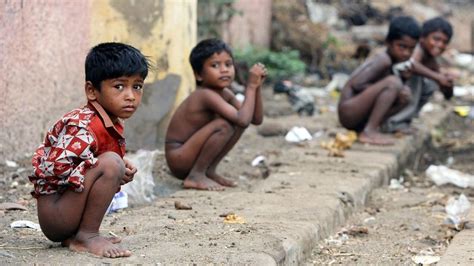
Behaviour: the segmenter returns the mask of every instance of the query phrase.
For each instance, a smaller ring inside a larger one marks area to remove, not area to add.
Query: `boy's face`
[[[235,71],[232,57],[227,53],[228,52],[223,51],[219,53],[215,53],[210,57],[206,59],[203,65],[203,68],[200,74],[196,74],[196,79],[201,82],[201,86],[210,88],[219,89],[229,88],[231,84],[234,79],[235,75]]]
[[[442,54],[445,50],[449,42],[449,39],[447,35],[441,31],[436,31],[428,34],[427,36],[420,38],[420,44],[423,49],[433,57],[436,57]]]
[[[86,82],[86,92],[88,100],[92,101],[96,100],[107,112],[114,123],[119,118],[125,119],[131,117],[138,107],[141,102],[144,81],[139,74],[136,74],[131,76],[124,76],[116,78],[104,80],[101,83],[101,87],[100,91],[94,88],[90,82]]]
[[[417,40],[410,37],[406,35],[405,35],[400,39],[394,40],[390,42],[387,43],[387,50],[389,54],[395,61],[396,62],[400,62],[408,60],[410,58],[417,43]]]

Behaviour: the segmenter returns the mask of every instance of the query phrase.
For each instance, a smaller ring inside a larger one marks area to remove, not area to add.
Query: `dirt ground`
[[[406,178],[405,188],[398,190],[380,189],[375,191],[364,212],[356,214],[346,226],[356,225],[367,228],[368,234],[353,235],[339,245],[337,236],[330,240],[320,243],[320,248],[314,251],[307,263],[324,264],[335,263],[408,263],[413,255],[423,251],[441,254],[455,231],[442,227],[444,204],[447,196],[462,192],[454,187],[436,188],[417,171],[412,171]],[[113,233],[126,238],[124,245],[132,248],[135,255],[126,263],[157,263],[148,252],[163,249],[184,249],[191,262],[195,261],[213,263],[216,258],[202,258],[200,252],[203,248],[216,250],[216,257],[221,249],[240,251],[239,239],[258,237],[258,233],[265,229],[259,225],[238,225],[231,227],[222,224],[221,215],[234,211],[247,212],[247,217],[252,216],[258,217],[260,212],[266,212],[257,206],[244,210],[236,209],[232,206],[219,206],[219,200],[230,196],[226,192],[212,194],[212,200],[208,193],[213,192],[185,191],[193,194],[192,211],[176,211],[173,204],[181,198],[181,182],[170,175],[164,161],[163,154],[159,154],[154,166],[155,188],[158,198],[147,206],[135,206],[105,217],[101,230],[105,234]],[[327,151],[315,148],[319,143],[344,130],[338,126],[335,113],[335,99],[328,97],[317,99],[317,108],[322,112],[312,117],[300,117],[292,113],[290,106],[284,96],[272,94],[271,89],[265,89],[266,121],[260,128],[250,127],[242,139],[224,160],[220,168],[221,173],[240,182],[239,188],[229,189],[230,193],[252,193],[260,196],[262,201],[270,197],[279,197],[278,192],[293,188],[291,182],[282,181],[279,186],[261,189],[266,177],[276,173],[290,176],[295,173],[285,172],[285,166],[303,169],[313,169],[304,156],[327,157]],[[46,239],[41,232],[23,228],[12,229],[9,224],[18,220],[27,220],[37,223],[36,202],[28,195],[32,185],[26,180],[30,170],[29,157],[14,167],[0,166],[0,203],[20,203],[27,210],[0,210],[0,263],[62,262],[87,263],[105,263],[109,260],[99,260],[91,256],[75,254]],[[453,153],[455,168],[460,164],[461,169],[472,170],[465,156],[456,155],[464,152],[472,159],[472,154],[462,150],[467,144],[459,142],[464,131],[460,132],[436,144]],[[283,135],[294,125],[305,126],[318,140],[298,147],[285,141]],[[266,157],[267,167],[252,167],[250,162],[260,154]],[[176,231],[183,232],[175,241],[179,243],[177,247],[160,245],[176,235]],[[446,160],[423,154],[417,167],[421,169],[428,160]],[[235,206],[247,201],[245,197],[234,197]],[[330,165],[322,165],[318,168],[323,173],[325,169],[334,168]],[[473,195],[471,190],[463,192],[472,199]],[[346,175],[348,170],[340,168],[340,175]],[[188,241],[189,234],[194,234],[196,240]],[[163,261],[167,263],[178,264],[183,261]],[[208,239],[202,239],[201,235],[213,235]],[[341,162],[334,159],[334,166]],[[469,142],[472,148],[473,138]],[[256,251],[264,247],[255,247]]]
[[[278,172],[280,167],[287,165],[298,165],[306,168],[304,160],[299,161],[295,154],[284,152],[295,145],[284,141],[284,134],[294,125],[305,126],[310,132],[315,133],[322,139],[332,136],[343,129],[338,127],[334,112],[335,100],[330,98],[320,99],[316,101],[322,113],[312,117],[300,117],[293,112],[289,103],[284,95],[274,95],[270,87],[264,90],[266,116],[264,124],[260,128],[250,127],[235,147],[219,166],[219,170],[222,174],[239,182],[239,188],[228,189],[232,192],[261,193],[262,197],[291,187],[291,183],[285,182],[269,191],[258,191],[260,185],[269,174]],[[167,231],[176,229],[152,219],[137,220],[133,217],[153,216],[160,217],[165,216],[184,226],[189,226],[189,231],[202,227],[215,233],[215,239],[203,242],[183,243],[184,247],[189,247],[192,256],[199,256],[199,249],[204,245],[214,245],[218,247],[235,248],[238,238],[251,236],[251,231],[258,229],[245,227],[237,231],[237,238],[229,240],[218,236],[223,229],[226,235],[228,229],[221,226],[221,214],[232,211],[238,211],[229,206],[219,206],[206,195],[213,192],[195,192],[195,200],[187,203],[193,206],[193,212],[176,212],[173,204],[175,200],[179,200],[179,192],[182,191],[181,181],[171,176],[164,159],[164,155],[161,151],[157,156],[153,171],[156,186],[154,190],[158,197],[155,201],[145,206],[132,206],[119,212],[105,216],[101,229],[102,234],[113,233],[128,238],[124,246],[129,247],[141,246],[144,240],[154,243],[167,238]],[[25,210],[0,210],[0,263],[5,262],[44,262],[45,257],[57,262],[70,260],[71,252],[50,241],[39,231],[27,228],[11,228],[10,224],[15,221],[24,220],[38,223],[36,212],[36,202],[29,193],[33,187],[27,178],[31,170],[30,158],[25,156],[24,160],[18,161],[16,167],[9,167],[5,164],[0,164],[0,203],[17,203],[24,206]],[[197,225],[189,222],[201,214],[200,208],[207,209],[214,208],[214,216],[206,218],[205,225]],[[266,156],[266,167],[251,167],[251,161],[259,155]],[[97,263],[96,259],[81,255],[76,262]],[[153,260],[148,260],[138,255],[139,263],[153,263]],[[144,228],[157,228],[154,233],[145,232]],[[304,146],[302,146],[297,156],[304,156]],[[236,202],[244,202],[246,198],[236,198]],[[222,197],[226,197],[226,193],[222,193]],[[133,250],[138,254],[141,250]],[[312,156],[319,155],[313,152]],[[316,141],[313,145],[319,145]],[[325,151],[322,155],[327,156]]]
[[[399,188],[382,187],[373,191],[364,211],[354,214],[343,228],[337,233],[319,244],[306,263],[318,265],[338,264],[379,265],[413,264],[417,256],[428,256],[434,258],[442,256],[453,237],[458,231],[447,223],[445,207],[448,198],[458,196],[462,193],[467,196],[470,202],[474,202],[474,188],[468,188],[464,189],[451,185],[436,186],[426,175],[424,171],[430,164],[441,165],[447,165],[451,168],[470,174],[474,174],[474,168],[472,162],[474,158],[474,120],[467,119],[452,115],[448,120],[445,126],[432,133],[434,137],[429,148],[419,153],[410,169],[405,169],[403,187]]]

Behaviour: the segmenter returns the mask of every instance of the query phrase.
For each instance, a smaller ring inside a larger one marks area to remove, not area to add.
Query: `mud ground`
[[[308,221],[316,221],[341,204],[332,191],[336,189],[349,189],[347,180],[363,181],[361,175],[373,167],[368,165],[366,161],[372,161],[376,169],[380,159],[359,151],[368,149],[363,145],[357,143],[355,153],[349,158],[329,158],[326,151],[320,147],[320,143],[345,130],[338,126],[335,111],[335,98],[317,99],[317,107],[322,112],[312,117],[300,117],[292,113],[291,109],[285,98],[280,95],[274,96],[268,88],[265,92],[266,119],[263,126],[249,128],[236,146],[224,160],[220,168],[221,173],[239,182],[239,187],[220,192],[182,190],[180,181],[170,176],[164,161],[163,154],[159,155],[153,168],[158,198],[150,204],[128,208],[105,217],[101,230],[102,234],[115,234],[124,238],[123,246],[133,251],[133,257],[118,260],[102,259],[86,254],[74,253],[46,239],[41,232],[30,229],[11,229],[9,223],[19,220],[37,221],[35,201],[29,195],[31,186],[27,179],[30,169],[28,157],[18,163],[18,167],[0,166],[0,203],[21,203],[27,210],[0,210],[0,263],[125,263],[206,264],[210,263],[227,264],[246,264],[258,262],[272,262],[266,260],[268,255],[274,258],[282,256],[273,239],[287,239],[286,243],[309,236],[293,235],[291,228],[308,225],[301,220],[291,223],[292,215],[303,213]],[[330,245],[323,241],[318,249],[313,251],[307,263],[326,264],[334,262],[346,263],[407,262],[407,256],[431,248],[435,254],[441,253],[449,239],[445,229],[440,226],[443,196],[458,193],[455,188],[445,188],[438,190],[418,172],[413,171],[413,175],[406,176],[405,189],[391,190],[382,189],[375,191],[365,211],[355,215],[347,225],[360,225],[368,228],[368,234],[351,237],[340,246]],[[314,136],[315,140],[299,145],[292,144],[284,141],[284,133],[294,126],[305,126]],[[286,200],[288,196],[303,193],[321,193],[314,198],[325,201],[320,211],[304,214],[311,207],[304,197],[300,202]],[[241,224],[225,224],[222,217],[230,213],[236,213],[248,222]],[[252,160],[260,155],[266,156],[266,168],[251,167]],[[299,182],[301,172],[317,173],[318,178],[313,181]],[[193,210],[176,210],[174,205],[177,200],[191,206]],[[335,235],[330,226],[317,229],[321,236]],[[268,227],[265,222],[268,218],[284,222]],[[383,148],[367,148],[379,155]],[[371,216],[375,217],[369,225],[362,221]],[[381,251],[388,252],[386,258],[379,255]],[[269,251],[279,251],[274,254],[264,254]],[[249,242],[253,246],[242,246]],[[330,186],[326,180],[331,180]]]
[[[473,162],[474,156],[474,120],[459,117],[453,114],[448,119],[442,127],[435,129],[432,133],[433,137],[426,149],[419,152],[411,166],[401,175],[404,179],[403,187],[392,187],[384,186],[373,191],[364,210],[353,215],[344,227],[341,227],[337,233],[321,242],[306,263],[315,265],[346,264],[367,265],[367,264],[384,265],[413,264],[416,256],[442,257],[451,241],[458,232],[453,226],[446,222],[446,214],[445,207],[447,200],[451,197],[458,197],[461,193],[467,196],[470,202],[474,202],[474,188],[461,188],[451,185],[436,186],[426,175],[424,171],[430,164],[441,165],[447,165],[451,168],[467,173],[474,174]],[[468,258],[460,258],[460,261],[468,261]]]

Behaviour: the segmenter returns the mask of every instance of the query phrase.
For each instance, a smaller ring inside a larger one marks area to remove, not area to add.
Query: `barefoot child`
[[[388,135],[380,133],[380,127],[386,118],[400,110],[407,104],[411,96],[409,88],[403,85],[401,78],[395,75],[391,69],[394,64],[408,60],[412,54],[418,40],[420,33],[420,29],[417,23],[412,17],[403,16],[395,18],[391,21],[386,39],[386,50],[368,59],[354,71],[342,91],[338,106],[338,114],[340,123],[347,129],[355,130],[359,132],[359,141],[365,143],[380,145],[390,145],[394,143],[394,139]]]
[[[449,22],[439,16],[423,23],[420,40],[411,57],[413,64],[409,71],[413,74],[407,82],[407,84],[411,89],[413,97],[409,104],[399,112],[389,118],[384,126],[384,130],[388,132],[399,131],[409,127],[412,119],[418,115],[418,113],[427,102],[436,89],[440,89],[446,99],[450,99],[453,94],[453,76],[446,73],[441,73],[440,68],[436,60],[445,50],[451,39],[453,32],[452,27]]]
[[[172,117],[166,134],[165,153],[167,163],[172,173],[177,177],[184,180],[183,187],[204,190],[223,190],[225,186],[230,187],[236,186],[236,183],[217,174],[216,169],[219,163],[237,142],[250,123],[257,125],[261,124],[263,120],[261,93],[261,86],[266,74],[266,68],[261,64],[256,64],[250,69],[243,103],[239,102],[229,87],[234,79],[235,73],[233,58],[231,50],[225,42],[215,39],[208,39],[200,42],[191,52],[190,61],[198,87],[180,105]]]
[[[34,185],[33,197],[37,198],[38,217],[41,228],[47,238],[55,242],[60,242],[74,251],[85,251],[100,256],[113,258],[130,256],[131,252],[118,246],[119,238],[105,238],[99,234],[100,225],[107,209],[114,195],[122,185],[132,181],[137,169],[123,158],[125,151],[125,140],[123,136],[123,125],[121,120],[131,117],[141,102],[143,84],[148,72],[148,61],[136,48],[120,43],[102,43],[92,48],[86,58],[85,67],[85,91],[88,102],[84,107],[72,110],[65,115],[50,128],[46,135],[44,142],[36,151],[32,160],[35,173],[28,178]]]

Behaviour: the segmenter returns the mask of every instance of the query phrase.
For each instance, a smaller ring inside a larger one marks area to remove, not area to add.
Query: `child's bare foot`
[[[358,138],[361,143],[366,143],[376,145],[392,145],[395,143],[393,138],[388,135],[377,132],[367,132],[365,131],[360,133]]]
[[[237,182],[233,181],[229,179],[227,179],[218,174],[214,172],[207,172],[207,176],[211,179],[218,183],[218,184],[229,187],[235,187],[237,186]]]
[[[418,129],[414,127],[410,127],[412,126],[404,128],[397,130],[397,132],[395,133],[406,135],[412,135],[417,133]]]
[[[117,236],[113,236],[109,237],[106,237],[104,238],[114,244],[120,243],[122,240],[122,238]],[[71,242],[74,238],[75,237],[71,237],[61,242],[61,246],[64,247],[69,247],[69,246]]]
[[[106,238],[101,236],[97,233],[89,233],[79,232],[75,237],[69,241],[69,248],[74,251],[81,252],[88,252],[98,256],[106,257],[110,258],[127,257],[131,256],[131,252],[116,245]],[[117,238],[114,239],[117,240]]]
[[[193,175],[194,176],[189,175],[184,181],[183,183],[183,187],[185,188],[203,190],[217,191],[221,191],[225,189],[223,187],[218,183],[204,175],[200,175],[196,177]]]

